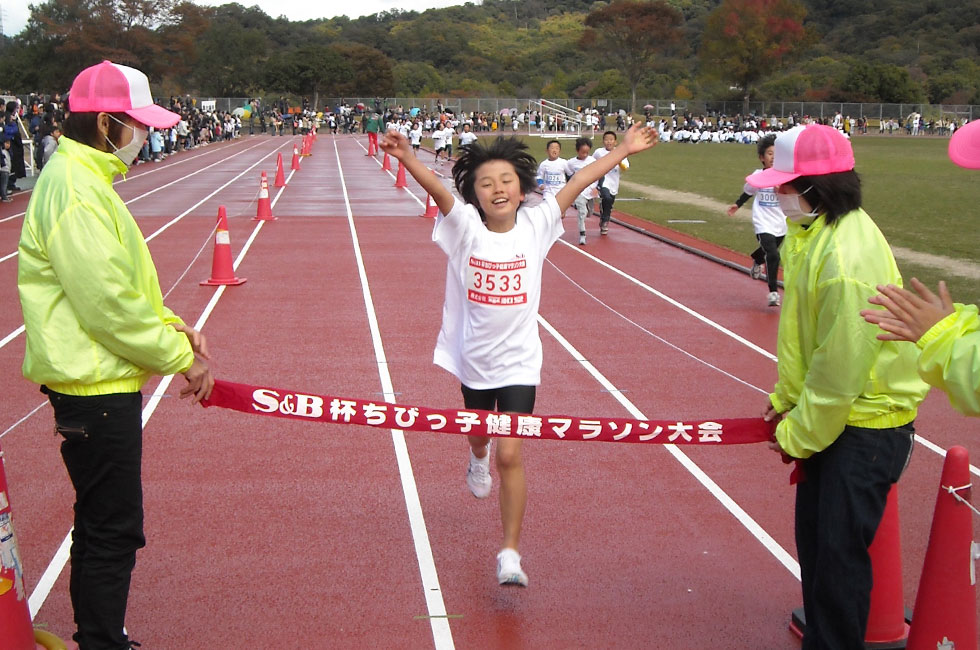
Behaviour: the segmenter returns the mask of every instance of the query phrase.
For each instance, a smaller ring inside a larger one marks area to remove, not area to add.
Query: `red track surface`
[[[475,501],[463,485],[466,443],[455,436],[407,434],[407,446],[438,582],[446,614],[435,642],[423,586],[392,436],[373,430],[292,422],[190,407],[174,398],[183,379],[176,379],[145,426],[144,479],[148,546],[139,555],[127,619],[131,634],[150,648],[445,648],[798,648],[787,628],[789,612],[799,604],[799,582],[788,569],[665,447],[542,442],[525,444],[530,496],[521,549],[532,585],[526,590],[496,586],[493,571],[501,533],[495,498]],[[446,258],[429,240],[432,221],[416,217],[424,211],[352,137],[321,137],[273,208],[279,220],[263,225],[237,272],[249,282],[225,291],[204,326],[220,378],[380,400],[384,395],[349,224],[355,227],[388,372],[400,403],[452,407],[462,404],[457,380],[430,363],[441,314]],[[764,306],[764,284],[620,227],[601,240],[591,219],[588,246],[579,249],[574,231],[554,246],[545,269],[541,315],[636,408],[650,418],[744,417],[757,415],[775,378],[775,362],[746,343],[774,352],[778,312]],[[116,188],[127,201],[175,180],[174,184],[129,204],[147,236],[180,214],[189,213],[149,242],[169,306],[193,324],[216,291],[196,284],[210,272],[210,234],[219,203],[228,206],[233,252],[237,255],[251,232],[260,170],[274,177],[275,152],[289,153],[296,139],[254,137],[185,154],[139,168]],[[20,374],[22,334],[0,349],[3,402],[0,425],[18,537],[32,592],[70,528],[72,496],[47,405],[14,426],[45,400]],[[689,450],[684,453],[782,548],[795,558],[788,471],[770,451],[757,446]],[[625,407],[543,328],[545,358],[538,412],[628,416]],[[943,459],[918,444],[900,491],[906,604],[913,604]],[[917,432],[942,448],[963,443],[980,459],[980,421],[962,418],[935,392],[922,407]],[[66,639],[73,631],[65,570],[34,619]],[[0,340],[19,326],[15,258],[0,263]],[[741,337],[741,342],[601,264],[599,259]],[[22,218],[0,221],[0,258],[15,250]],[[0,219],[23,212],[27,197],[19,197],[0,212]],[[342,179],[354,218],[349,223]]]

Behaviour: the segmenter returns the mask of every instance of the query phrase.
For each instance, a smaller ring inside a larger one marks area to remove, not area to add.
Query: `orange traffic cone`
[[[296,171],[300,170],[300,164],[299,153],[298,149],[294,144],[294,149],[292,157],[291,166],[291,170]]]
[[[437,206],[431,196],[427,192],[426,199],[426,208],[424,214],[420,217],[431,218],[437,218],[439,210]]]
[[[390,171],[391,167],[390,159],[389,155],[386,151],[384,154],[382,168],[381,166],[382,171]]]
[[[275,180],[275,187],[280,188],[284,187],[286,184],[284,174],[282,158],[281,152],[277,154],[277,170]]]
[[[396,181],[394,187],[399,188],[403,188],[407,187],[407,182],[405,168],[403,162],[399,161],[397,174],[396,177]]]
[[[260,189],[256,216],[252,220],[275,220],[271,210],[271,201],[269,193],[267,174],[263,171],[261,175]]]
[[[200,286],[208,286],[229,285],[236,286],[244,283],[247,279],[236,277],[233,266],[225,206],[221,205],[218,211],[218,219],[213,256],[212,271],[210,279],[200,282]]]
[[[888,495],[884,514],[869,550],[872,564],[873,586],[870,598],[870,607],[865,638],[865,648],[889,649],[904,648],[909,631],[908,618],[904,605],[904,597],[902,581],[900,531],[897,502],[897,485],[893,485]],[[790,629],[802,638],[806,625],[804,610],[800,608],[793,611]]]
[[[973,541],[972,512],[970,502],[970,469],[967,449],[954,445],[947,451],[930,534],[916,600],[913,620],[907,646],[911,650],[978,650],[978,636],[975,561],[978,557],[978,547]]]
[[[375,155],[376,153],[375,143],[371,133],[368,133],[368,141],[369,139],[368,151],[366,155],[371,156]]]

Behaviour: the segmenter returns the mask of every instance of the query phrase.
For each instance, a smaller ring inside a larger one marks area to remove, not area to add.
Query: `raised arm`
[[[631,127],[620,144],[608,154],[582,168],[572,176],[566,184],[555,196],[559,208],[562,214],[572,204],[577,196],[587,187],[601,178],[630,155],[639,153],[654,146],[658,143],[658,135],[656,130],[638,123]]]
[[[448,214],[452,209],[455,199],[452,194],[442,183],[439,178],[420,161],[415,156],[408,139],[403,135],[396,131],[389,130],[384,133],[379,143],[379,147],[384,151],[404,165],[406,169],[432,198],[443,214]]]

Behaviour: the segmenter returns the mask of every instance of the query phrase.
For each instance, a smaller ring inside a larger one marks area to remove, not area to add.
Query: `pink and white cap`
[[[955,131],[949,143],[948,153],[950,158],[956,165],[969,169],[980,169],[980,120],[975,120]]]
[[[69,95],[69,107],[72,112],[123,112],[143,124],[157,128],[168,128],[176,124],[180,119],[179,115],[154,104],[146,75],[138,70],[127,66],[115,64],[107,60],[85,69],[74,79]]]
[[[774,146],[774,158],[772,168],[753,174],[746,178],[746,182],[755,187],[764,188],[777,186],[791,181],[801,176],[823,175],[853,170],[855,164],[852,147],[849,140],[835,128],[823,125],[812,124],[793,128],[777,136]]]

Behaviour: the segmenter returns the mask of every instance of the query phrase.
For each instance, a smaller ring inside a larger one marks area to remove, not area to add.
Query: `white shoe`
[[[516,550],[510,548],[506,548],[497,553],[497,574],[498,584],[503,585],[512,585],[528,587],[528,577],[521,567],[521,557]]]
[[[470,450],[470,458],[467,470],[466,481],[468,488],[475,497],[480,499],[487,498],[490,494],[492,486],[492,478],[490,474],[490,457],[491,445],[488,441],[487,448],[487,455],[483,458],[478,458],[473,454],[472,447]]]
[[[751,268],[750,275],[752,279],[757,280],[761,279],[763,271],[763,266],[755,262]]]
[[[779,294],[775,291],[768,293],[768,305],[772,307],[773,306],[780,306],[781,303]]]
[[[580,236],[579,243],[581,245],[585,245],[586,243],[586,236],[585,234],[581,234]]]

